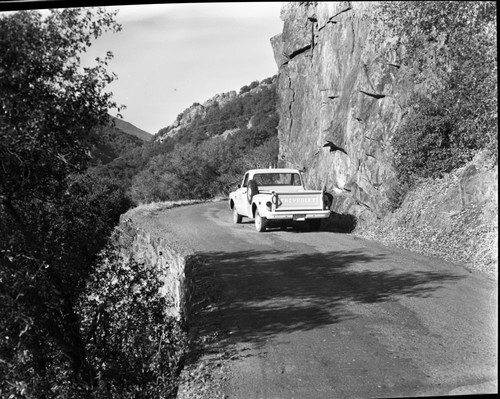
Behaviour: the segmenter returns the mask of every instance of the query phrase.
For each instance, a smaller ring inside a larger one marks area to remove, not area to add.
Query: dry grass
[[[126,212],[120,219],[123,220],[130,218],[134,215],[141,213],[156,213],[165,210],[181,206],[185,206],[203,203],[210,202],[216,202],[226,199],[221,197],[217,197],[213,199],[201,200],[185,200],[169,201],[155,202],[144,204],[140,204],[136,207]]]

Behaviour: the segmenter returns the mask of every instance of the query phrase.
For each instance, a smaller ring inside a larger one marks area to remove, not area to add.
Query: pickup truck
[[[322,219],[328,218],[330,214],[330,197],[322,190],[306,190],[303,183],[302,175],[297,169],[279,168],[271,169],[253,169],[247,171],[237,189],[229,194],[229,206],[232,211],[234,223],[241,223],[244,216],[255,220],[255,227],[258,232],[264,232],[268,225],[268,221],[283,221],[306,222],[313,229],[319,229]]]

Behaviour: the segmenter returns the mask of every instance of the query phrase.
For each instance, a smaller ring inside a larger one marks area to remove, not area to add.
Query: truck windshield
[[[253,178],[256,182],[258,186],[276,186],[281,185],[290,186],[301,186],[301,181],[299,173],[260,173],[254,175]]]

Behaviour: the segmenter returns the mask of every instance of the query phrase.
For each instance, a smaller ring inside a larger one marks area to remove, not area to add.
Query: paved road
[[[233,223],[225,201],[172,209],[155,216],[154,223],[172,240],[197,252],[205,261],[198,280],[217,282],[214,294],[199,315],[197,330],[203,336],[218,335],[217,344],[209,345],[197,361],[212,357],[218,351],[232,354],[216,366],[224,371],[223,393],[229,398],[354,398],[497,393],[498,313],[497,282],[478,274],[472,274],[460,266],[360,239],[351,235],[325,231],[314,232],[278,229],[259,234],[247,218],[240,226]]]

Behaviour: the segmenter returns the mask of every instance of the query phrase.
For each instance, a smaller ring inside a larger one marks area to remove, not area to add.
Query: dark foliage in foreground
[[[20,12],[0,17],[0,304],[0,397],[12,398],[161,397],[172,397],[182,343],[182,335],[177,324],[163,314],[164,301],[158,297],[158,276],[131,262],[122,264],[109,252],[102,253],[119,218],[131,205],[122,188],[112,179],[87,171],[90,151],[99,141],[98,126],[108,126],[108,109],[117,107],[103,90],[115,77],[104,69],[110,53],[94,67],[80,69],[79,54],[104,31],[121,29],[113,20],[114,15],[102,10],[63,9],[52,11],[46,18],[35,12]],[[130,293],[128,282],[139,283]],[[100,295],[106,302],[95,300]]]
[[[113,238],[101,255],[101,261],[89,280],[77,306],[82,319],[82,328],[88,354],[93,365],[97,383],[93,393],[94,397],[107,398],[175,398],[177,390],[178,378],[186,345],[186,336],[180,321],[170,316],[166,312],[171,306],[159,292],[164,283],[161,277],[166,271],[161,271],[157,265],[149,265],[125,258],[120,255],[120,244]]]

